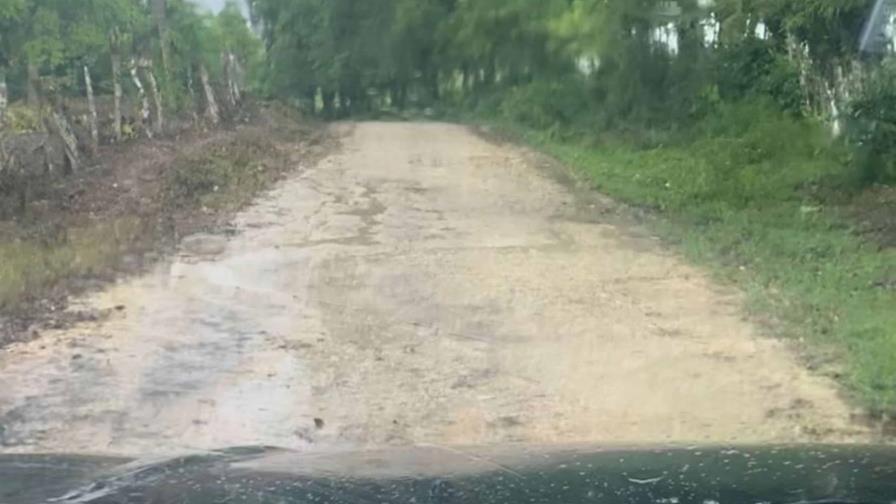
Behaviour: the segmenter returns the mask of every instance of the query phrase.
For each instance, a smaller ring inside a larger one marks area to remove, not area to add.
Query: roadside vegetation
[[[41,200],[30,205],[29,212],[13,220],[0,220],[0,331],[0,345],[30,336],[21,331],[36,323],[60,324],[79,315],[63,313],[68,295],[114,280],[118,275],[142,271],[186,235],[201,232],[219,232],[229,217],[291,170],[301,161],[306,162],[327,151],[322,129],[271,107],[248,103],[243,106],[238,126],[205,132],[191,132],[175,138],[128,145],[102,155],[103,165],[84,173],[61,180],[49,195],[64,201],[64,209]]]
[[[58,230],[58,235],[52,237],[22,236],[22,230],[4,229],[4,240],[0,245],[0,306],[5,310],[12,310],[31,300],[47,293],[47,289],[58,284],[62,279],[74,277],[87,277],[99,275],[118,266],[122,253],[131,249],[134,242],[138,241],[143,231],[141,224],[137,219],[122,217],[109,222],[98,223]]]
[[[866,408],[885,417],[896,413],[896,123],[896,73],[892,40],[884,38],[887,14],[865,34],[863,29],[875,4],[873,0],[664,1],[652,0],[305,0],[251,0],[253,16],[262,29],[267,53],[260,86],[265,92],[325,117],[366,116],[439,116],[497,125],[575,167],[596,189],[652,212],[651,223],[692,260],[706,264],[747,291],[757,319],[770,321],[769,331],[805,342],[808,363],[839,379]]]
[[[294,120],[247,97],[262,51],[262,43],[253,33],[235,1],[216,14],[205,12],[190,0],[0,0],[0,346],[47,312],[60,312],[67,294],[136,267],[180,235],[212,223],[219,216],[244,204],[287,169],[286,154],[276,143],[288,134],[299,143],[314,136]]]

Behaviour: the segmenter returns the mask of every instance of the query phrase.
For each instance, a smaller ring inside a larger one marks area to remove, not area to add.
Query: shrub
[[[662,207],[673,208],[698,208],[712,213],[797,200],[807,197],[800,189],[818,183],[843,169],[840,160],[843,156],[822,125],[778,111],[771,103],[759,100],[720,105],[715,112],[699,122],[674,145],[647,151],[650,166],[633,167],[644,178],[639,182],[654,185]]]
[[[541,130],[546,130],[558,135],[565,130],[583,129],[588,122],[588,115],[592,108],[584,87],[578,79],[570,77],[565,79],[548,81],[538,81],[511,89],[501,102],[500,109],[501,114],[510,121]]]
[[[896,183],[896,62],[890,60],[876,70],[865,85],[861,94],[852,102],[847,127],[847,137],[853,149],[853,165],[861,182],[866,184],[877,183]]]
[[[17,133],[28,133],[42,131],[44,127],[41,121],[41,112],[21,104],[10,106],[7,111],[5,120],[8,130]]]
[[[214,208],[222,208],[239,205],[246,202],[254,192],[262,188],[271,177],[275,176],[275,171],[265,163],[257,162],[276,148],[267,138],[251,137],[225,145],[212,147],[199,152],[179,157],[166,173],[164,181],[165,187],[165,203],[176,208],[192,208],[202,206]]]
[[[771,100],[781,110],[797,115],[801,112],[803,92],[801,88],[799,72],[796,66],[783,55],[776,51],[771,41],[764,41],[751,36],[736,43],[723,47],[716,60],[715,79],[721,99],[728,101],[738,101],[763,97]]]

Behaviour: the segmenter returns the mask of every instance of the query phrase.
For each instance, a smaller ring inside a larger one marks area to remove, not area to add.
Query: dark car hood
[[[461,449],[430,447],[358,452],[303,453],[267,448],[240,448],[157,461],[61,456],[0,456],[0,500],[3,504],[62,503],[291,503],[521,503],[578,503],[603,502],[689,504],[835,502],[896,503],[896,450],[888,447],[781,446],[756,448],[599,449],[518,447],[495,449]]]

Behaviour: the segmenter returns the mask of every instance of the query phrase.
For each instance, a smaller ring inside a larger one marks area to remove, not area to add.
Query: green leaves
[[[0,21],[13,19],[21,15],[25,7],[25,0],[0,0]]]
[[[17,101],[27,97],[30,105],[38,105],[51,95],[68,96],[83,96],[87,93],[84,78],[86,65],[98,95],[116,93],[114,117],[119,117],[113,130],[119,131],[118,122],[128,111],[119,109],[122,96],[136,92],[137,84],[123,75],[132,62],[140,67],[139,73],[159,94],[166,107],[184,107],[197,94],[196,85],[200,68],[204,66],[212,81],[226,81],[230,104],[234,104],[244,83],[252,78],[262,53],[261,41],[252,32],[234,0],[218,15],[200,10],[193,0],[0,0],[0,72],[8,78],[11,99]],[[160,108],[156,116],[163,116]]]
[[[24,51],[29,61],[39,65],[58,65],[63,59],[66,47],[62,38],[63,28],[58,12],[50,6],[40,6],[33,13],[30,20],[30,34],[24,45]]]

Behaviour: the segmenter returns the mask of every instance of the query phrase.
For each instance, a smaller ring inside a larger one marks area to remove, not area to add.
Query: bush
[[[500,112],[507,119],[515,123],[556,134],[560,134],[566,131],[585,128],[589,121],[588,116],[593,107],[584,87],[577,78],[570,78],[553,81],[538,81],[511,89],[501,101]]]
[[[167,173],[164,181],[166,204],[178,208],[190,208],[200,206],[220,208],[244,203],[255,191],[259,190],[274,173],[266,164],[257,162],[273,150],[274,146],[264,138],[249,138],[223,146],[219,146],[178,159]]]
[[[794,114],[801,114],[803,93],[801,88],[798,68],[783,55],[776,51],[771,42],[749,37],[737,43],[723,47],[720,54],[716,59],[715,78],[721,99],[727,101],[738,101],[763,97],[771,100],[781,110]]]
[[[41,120],[41,112],[21,104],[17,104],[8,108],[5,120],[8,130],[17,133],[27,133],[43,131],[44,127]]]
[[[762,101],[747,101],[734,104],[721,105],[670,146],[648,150],[641,158],[651,160],[647,166],[633,166],[632,170],[640,174],[639,183],[653,188],[656,198],[653,202],[664,208],[696,208],[703,212],[716,213],[801,199],[807,197],[799,189],[817,184],[843,168],[839,161],[843,156],[831,141],[823,126],[776,110],[772,104]]]
[[[853,165],[861,182],[867,184],[896,182],[896,62],[888,61],[875,71],[864,87],[862,94],[852,102],[847,127],[847,137],[853,149]]]

